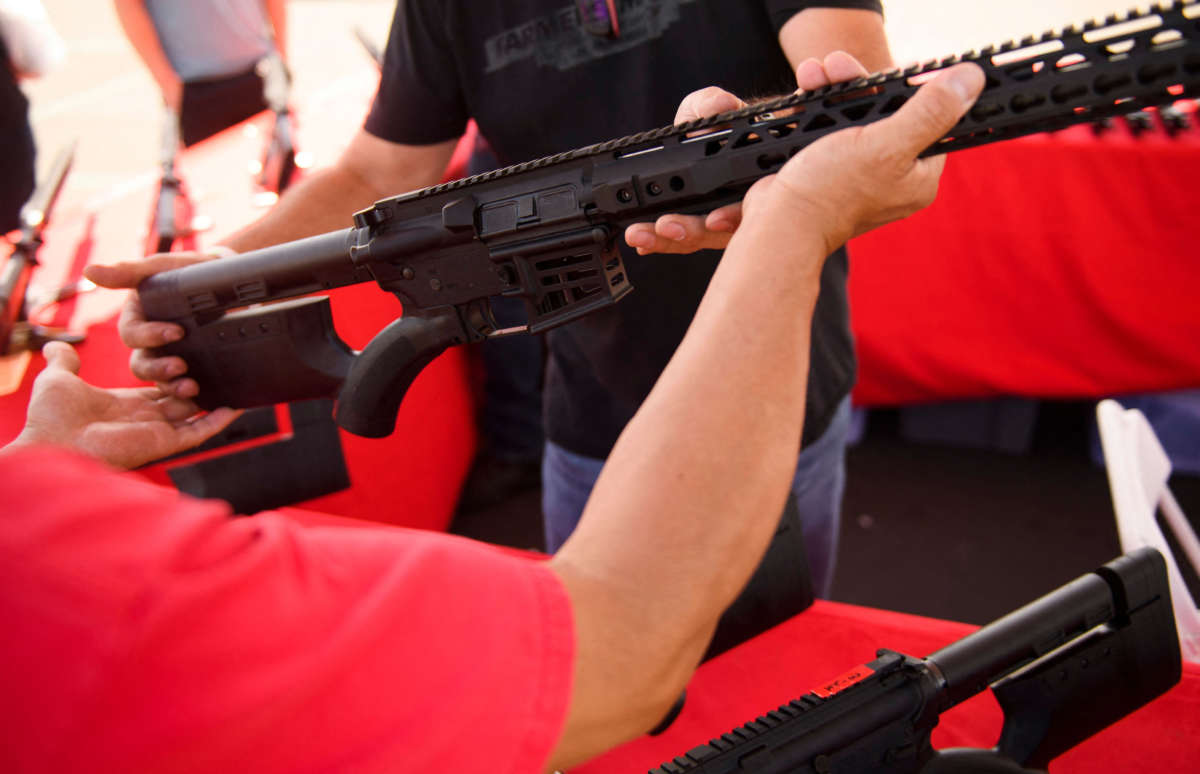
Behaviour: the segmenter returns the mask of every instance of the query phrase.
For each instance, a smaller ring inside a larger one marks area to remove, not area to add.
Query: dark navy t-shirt
[[[375,136],[402,144],[430,144],[458,137],[471,117],[503,164],[512,164],[669,124],[682,98],[698,88],[715,84],[745,98],[779,95],[795,89],[794,74],[778,43],[778,30],[792,15],[808,7],[845,7],[882,11],[877,0],[631,0],[618,2],[621,36],[615,40],[593,36],[581,27],[573,0],[511,0],[486,4],[461,0],[399,0],[394,17],[378,93],[364,127]],[[682,339],[719,259],[717,250],[682,256],[641,256],[623,247],[623,257],[634,292],[615,305],[549,332],[545,401],[547,438],[572,451],[597,458],[606,457],[624,426],[638,408]],[[819,437],[854,381],[855,366],[846,295],[847,258],[841,250],[827,261],[813,324],[812,353],[804,443]]]

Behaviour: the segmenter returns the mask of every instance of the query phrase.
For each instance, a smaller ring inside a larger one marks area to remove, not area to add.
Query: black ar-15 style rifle
[[[139,293],[148,318],[182,323],[186,338],[160,351],[183,356],[200,387],[200,405],[246,407],[301,399],[337,396],[336,421],[347,430],[374,438],[391,433],[403,394],[421,369],[447,346],[493,337],[543,331],[617,302],[632,289],[616,246],[625,226],[667,213],[704,211],[740,199],[755,180],[778,170],[791,155],[831,132],[872,122],[895,112],[933,72],[965,60],[983,67],[988,82],[976,105],[948,135],[925,152],[937,154],[1126,113],[1200,93],[1200,0],[1186,0],[933,62],[788,97],[711,118],[637,134],[384,200],[355,215],[352,228],[160,274],[143,281]],[[230,313],[233,309],[373,280],[400,299],[405,313],[356,354],[337,337],[325,297],[286,301]],[[491,296],[520,296],[527,309],[527,325],[500,330],[489,309]]]
[[[879,650],[876,659],[799,698],[656,768],[650,774],[987,774],[1013,774],[1044,769],[1052,759],[1165,692],[1181,678],[1181,659],[1163,556],[1148,547],[1119,558],[920,660],[889,650]],[[935,751],[929,737],[941,713],[990,686],[1006,718],[996,748]]]

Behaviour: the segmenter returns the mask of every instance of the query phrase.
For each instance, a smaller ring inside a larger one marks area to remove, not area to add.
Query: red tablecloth
[[[1200,175],[1200,128],[1194,127],[1172,139],[1159,130],[1134,138],[1122,123],[1097,138],[1087,126],[964,151],[949,158],[936,203],[923,212],[855,240],[851,246],[850,298],[861,367],[854,400],[867,406],[1001,395],[1084,397],[1200,386],[1200,254],[1194,242],[1200,218],[1191,195],[1192,182]]]
[[[687,701],[679,719],[661,736],[640,738],[573,770],[572,774],[633,774],[646,771],[797,697],[858,665],[874,659],[875,649],[883,647],[921,657],[975,630],[973,626],[818,600],[808,611],[701,666],[689,686]],[[1193,771],[1200,748],[1200,665],[1185,664],[1182,682],[1171,691],[1068,752],[1050,765],[1052,774]],[[933,736],[934,747],[991,747],[997,739],[1003,717],[990,692],[984,692],[944,714]]]

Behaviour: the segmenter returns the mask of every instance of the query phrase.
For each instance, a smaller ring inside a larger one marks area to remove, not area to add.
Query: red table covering
[[[974,626],[819,600],[809,610],[701,666],[690,683],[685,708],[669,729],[658,737],[642,737],[573,770],[572,774],[633,774],[646,771],[795,698],[874,657],[876,649],[883,647],[921,657],[975,630]],[[1056,759],[1049,768],[1052,774],[1193,771],[1200,748],[1200,665],[1185,664],[1182,682],[1166,694]],[[1003,716],[990,692],[985,692],[944,713],[933,735],[934,747],[991,747],[997,740]]]
[[[964,151],[950,156],[935,204],[917,215],[858,238],[851,245],[850,299],[861,367],[854,401],[869,406],[1003,395],[1085,397],[1200,386],[1200,255],[1194,241],[1200,218],[1191,191],[1200,169],[1200,128],[1194,126],[1172,138],[1160,129],[1134,137],[1122,122],[1098,137],[1083,126]]]

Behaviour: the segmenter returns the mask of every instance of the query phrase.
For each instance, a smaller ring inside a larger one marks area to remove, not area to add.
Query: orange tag
[[[866,665],[861,665],[841,675],[823,686],[813,689],[813,693],[821,698],[826,699],[871,676],[875,672]]]
[[[33,353],[29,351],[13,355],[0,357],[0,396],[8,395],[17,391],[22,383]]]

